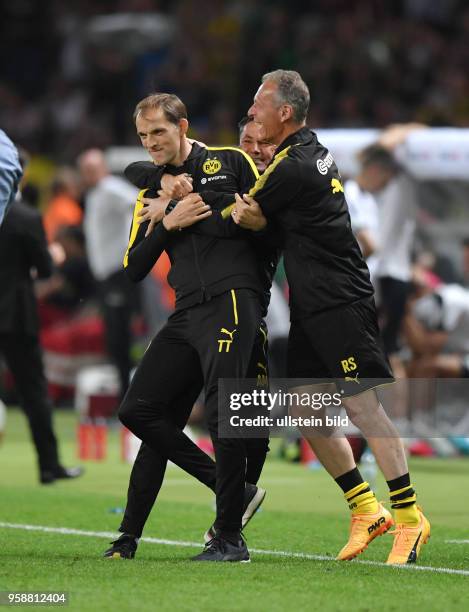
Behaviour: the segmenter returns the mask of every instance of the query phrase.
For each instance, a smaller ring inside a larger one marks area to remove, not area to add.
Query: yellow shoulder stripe
[[[259,177],[254,185],[249,192],[249,196],[253,197],[256,193],[262,189],[267,181],[268,177],[272,174],[275,169],[288,155],[291,146],[288,146],[277,154],[274,158],[272,162],[267,168],[263,174]]]
[[[257,192],[261,190],[264,186],[268,178],[279,164],[283,160],[288,156],[288,152],[291,147],[292,146],[288,146],[280,152],[275,156],[273,161],[267,168],[265,172],[257,179],[255,184],[250,190],[248,194],[249,196],[254,197]],[[235,202],[232,204],[224,208],[221,212],[221,217],[225,220],[230,216],[234,206]]]
[[[211,151],[215,151],[230,150],[237,151],[243,155],[249,163],[252,170],[255,176],[256,180],[259,178],[259,173],[255,164],[251,157],[245,152],[241,149],[237,147],[226,146],[224,147],[206,147],[207,150]]]
[[[129,240],[128,246],[126,252],[124,256],[123,265],[125,269],[128,264],[128,256],[129,252],[135,241],[138,231],[139,227],[138,218],[138,214],[143,207],[143,204],[141,200],[148,188],[145,188],[139,192],[135,205],[134,210],[131,230]]]

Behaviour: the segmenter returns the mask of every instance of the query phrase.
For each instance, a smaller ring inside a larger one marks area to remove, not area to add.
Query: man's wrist
[[[267,220],[263,221],[265,222],[260,222],[254,230],[256,232],[265,232],[267,229]]]
[[[164,228],[166,231],[171,232],[175,230],[176,228],[172,225],[171,218],[165,217],[163,217],[162,224]]]
[[[171,216],[165,216],[162,221],[162,224],[165,230],[169,232],[173,232],[177,230],[181,231],[182,229],[179,225],[175,225],[172,220]]]

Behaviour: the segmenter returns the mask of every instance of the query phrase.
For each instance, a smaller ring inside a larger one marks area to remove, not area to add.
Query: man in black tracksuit
[[[195,142],[186,152],[179,164],[166,164],[163,171],[175,174],[191,173],[195,190],[205,189],[204,200],[212,205],[211,216],[202,220],[196,215],[189,223],[184,216],[183,202],[171,210],[151,234],[145,238],[147,224],[137,224],[143,196],[153,195],[143,189],[137,202],[129,244],[124,263],[131,280],[137,281],[145,276],[165,249],[173,263],[168,279],[176,292],[176,310],[147,349],[119,411],[122,422],[144,442],[132,474],[128,499],[145,498],[145,521],[161,484],[167,459],[171,460],[217,492],[217,518],[213,527],[217,536],[197,560],[248,561],[249,554],[240,534],[245,489],[247,440],[218,437],[218,378],[262,377],[265,373],[265,333],[261,318],[266,312],[269,289],[278,256],[278,250],[261,247],[267,238],[260,236],[253,237],[223,220],[219,211],[234,200],[233,195],[222,195],[242,191],[254,183],[258,173],[251,159],[238,149],[201,147]],[[181,432],[204,381],[206,415],[216,454],[216,474],[212,461]],[[152,164],[139,163],[128,168],[127,176],[140,186],[146,185],[158,190],[161,171]],[[145,138],[162,117],[166,125],[171,122],[171,115],[158,101],[157,107],[145,108],[137,118],[137,129],[143,123]],[[143,525],[137,503],[127,510],[120,530],[138,537]],[[267,440],[249,441],[251,452],[260,456],[251,479],[258,479],[267,448]],[[158,478],[141,467],[150,463],[158,469]],[[161,146],[154,151],[148,147],[156,163]],[[198,221],[191,229],[176,230],[186,226]],[[201,201],[203,217],[207,217],[205,204]],[[226,240],[218,238],[226,232]]]
[[[264,76],[249,113],[260,127],[261,137],[277,145],[275,157],[247,196],[248,204],[239,197],[232,213],[233,219],[243,227],[250,227],[243,217],[246,210],[252,215],[253,196],[266,217],[276,219],[285,231],[285,266],[290,288],[291,324],[288,349],[288,377],[300,379],[319,379],[341,391],[343,404],[350,420],[359,428],[366,439],[388,484],[394,516],[378,501],[356,467],[350,446],[343,437],[305,434],[306,438],[320,460],[343,491],[352,514],[350,538],[338,555],[338,559],[349,560],[361,553],[375,537],[387,531],[395,520],[396,524],[394,545],[387,560],[389,564],[415,563],[422,545],[430,536],[430,524],[416,504],[416,495],[410,480],[405,451],[398,432],[378,400],[374,387],[394,381],[382,347],[369,273],[351,229],[350,219],[339,172],[331,154],[305,125],[309,102],[309,89],[296,71],[277,70]],[[309,385],[310,392],[318,389],[317,385]]]

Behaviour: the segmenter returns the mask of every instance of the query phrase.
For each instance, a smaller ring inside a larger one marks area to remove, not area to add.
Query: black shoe
[[[111,542],[112,546],[104,553],[104,558],[129,559],[134,559],[138,544],[138,538],[130,534],[123,533],[116,541]]]
[[[232,562],[250,563],[250,556],[244,539],[240,538],[237,544],[235,544],[219,536],[216,536],[207,543],[202,553],[201,553],[190,560],[197,561]]]
[[[40,476],[40,482],[43,484],[49,484],[53,483],[56,479],[73,479],[79,477],[84,473],[84,469],[81,467],[76,467],[66,468],[62,466],[58,466],[55,470],[45,470],[41,471]]]
[[[266,494],[266,490],[249,483],[246,483],[244,499],[242,522],[242,529],[244,529],[264,501]],[[216,536],[216,530],[214,525],[211,526],[204,535],[204,542],[207,543]]]

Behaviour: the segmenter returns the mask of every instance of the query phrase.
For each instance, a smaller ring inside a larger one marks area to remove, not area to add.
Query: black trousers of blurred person
[[[143,442],[133,468],[129,485],[127,506],[120,530],[139,537],[162,484],[167,463],[169,459],[217,493],[217,517],[215,527],[227,536],[240,532],[245,482],[257,483],[268,449],[268,439],[234,439],[218,437],[218,378],[256,378],[255,369],[260,361],[266,367],[266,346],[262,346],[264,336],[259,330],[261,324],[259,300],[250,290],[236,290],[237,310],[234,324],[232,299],[229,292],[213,298],[207,302],[172,314],[166,326],[156,336],[143,356],[119,411],[120,420]],[[187,437],[182,430],[186,423],[193,405],[203,385],[205,386],[205,414],[215,450],[216,464]],[[220,330],[236,328],[235,339],[227,352],[224,345],[219,346]]]
[[[403,281],[390,277],[381,277],[379,280],[381,299],[381,313],[383,316],[383,325],[381,331],[385,351],[388,356],[399,352],[399,336],[405,312],[407,302],[411,289],[411,283]]]
[[[54,473],[59,467],[58,447],[52,424],[52,409],[48,396],[41,349],[38,337],[30,335],[14,333],[0,333],[0,351],[4,356],[7,364],[14,377],[21,407],[28,420],[32,437],[38,457],[40,473],[50,472]]]
[[[129,378],[132,365],[130,354],[132,338],[131,325],[132,315],[137,304],[136,294],[137,290],[127,277],[123,270],[119,270],[105,279],[100,281],[98,285],[98,290],[105,330],[106,349],[111,360],[118,370],[121,394],[121,398],[123,398],[129,386]]]

